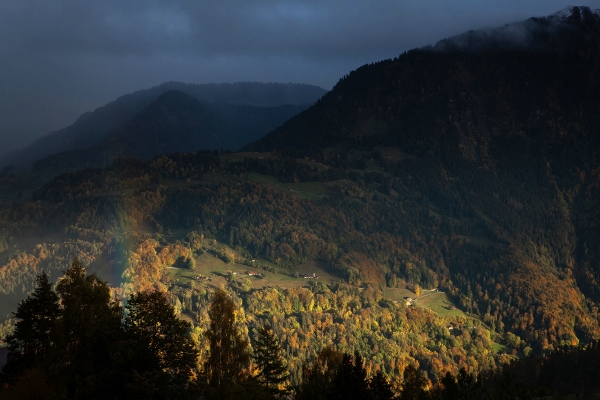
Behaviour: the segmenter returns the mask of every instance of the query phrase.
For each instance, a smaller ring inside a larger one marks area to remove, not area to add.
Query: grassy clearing
[[[494,342],[491,347],[494,352],[499,354],[503,353],[507,353],[510,354],[511,350],[511,349],[502,344]]]
[[[407,289],[403,288],[385,288],[384,291],[384,298],[391,300],[400,301],[404,301],[404,297],[416,298],[414,297],[416,297],[415,293]]]
[[[405,288],[386,288],[384,291],[384,298],[399,301],[405,301],[405,296],[414,299],[414,306],[426,308],[430,309],[443,317],[468,317],[464,312],[454,307],[452,303],[444,292],[429,290],[423,290],[421,296],[417,297],[415,293]]]
[[[414,304],[418,307],[424,307],[432,310],[444,317],[467,317],[465,313],[459,309],[455,307],[444,292],[440,292],[426,291],[424,290],[422,295],[415,300]]]
[[[77,171],[77,169],[68,169],[46,170],[38,171],[15,169],[8,172],[15,175],[15,183],[7,182],[0,183],[0,204],[4,202],[18,200],[19,198],[24,199],[30,198],[34,192],[46,183],[55,178],[55,177],[64,173],[73,172]]]
[[[324,164],[318,162],[314,160],[306,158],[302,159],[296,159],[296,161],[302,164],[304,164],[318,171],[325,171],[329,169],[330,167]]]
[[[196,266],[193,270],[177,268],[168,268],[167,270],[172,283],[183,286],[190,286],[198,288],[205,287],[224,287],[228,285],[240,286],[247,278],[252,283],[252,287],[257,289],[269,287],[291,288],[301,286],[308,286],[310,281],[316,281],[316,279],[304,278],[299,276],[303,274],[318,275],[318,281],[329,284],[340,279],[326,272],[327,264],[320,261],[307,261],[293,270],[281,269],[266,260],[254,259],[257,265],[264,265],[277,268],[280,272],[272,272],[259,268],[237,263],[227,263],[217,256],[222,250],[235,253],[239,260],[243,258],[239,251],[235,250],[224,244],[220,243],[213,239],[207,239],[205,247],[207,252],[195,258]],[[235,273],[232,283],[228,282],[229,272]],[[247,274],[248,270],[261,275],[253,276]],[[209,277],[209,280],[195,279],[200,276]]]
[[[222,161],[233,162],[240,162],[247,158],[254,159],[261,159],[274,160],[279,158],[279,156],[270,152],[240,152],[238,153],[221,154],[220,157]]]
[[[235,263],[227,263],[216,256],[207,253],[196,257],[196,267],[192,270],[173,268],[168,269],[171,281],[180,284],[193,284],[194,287],[206,287],[221,288],[231,284],[236,285],[241,285],[247,278],[252,284],[252,288],[259,289],[270,287],[290,288],[302,286],[308,286],[309,282],[315,279],[307,279],[290,275],[297,271],[300,274],[310,274],[315,273],[319,278],[317,279],[328,285],[337,279],[320,268],[317,262],[311,262],[303,264],[306,267],[300,266],[294,271],[283,271],[280,273],[276,273],[257,268]],[[237,274],[233,276],[233,282],[228,282],[229,271]],[[210,280],[199,280],[193,279],[198,276],[207,276]],[[251,276],[246,273],[251,271],[261,275],[259,276]]]
[[[291,192],[301,197],[315,200],[319,200],[329,193],[329,188],[325,184],[318,182],[281,183],[274,177],[251,172],[248,176],[249,180],[275,190]]]

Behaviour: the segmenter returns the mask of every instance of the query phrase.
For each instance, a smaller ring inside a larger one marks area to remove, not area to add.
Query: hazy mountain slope
[[[223,103],[202,103],[195,98],[182,92],[171,90],[161,95],[147,107],[126,123],[115,129],[103,140],[95,146],[69,152],[61,152],[37,161],[34,165],[34,169],[54,168],[76,168],[107,165],[118,157],[135,157],[146,160],[156,155],[169,153],[202,150],[237,150],[243,145],[257,139],[303,110],[308,105],[286,105],[275,107],[261,107]]]
[[[256,83],[208,84],[203,85],[169,82],[155,87],[119,97],[114,101],[91,112],[83,114],[73,125],[51,133],[22,148],[4,156],[0,160],[0,166],[13,165],[21,167],[30,167],[35,161],[55,153],[85,148],[95,145],[105,138],[111,131],[128,121],[145,108],[161,94],[171,90],[179,90],[205,102],[214,102],[265,107],[308,104],[312,103],[322,96],[326,91],[316,86],[297,84]]]

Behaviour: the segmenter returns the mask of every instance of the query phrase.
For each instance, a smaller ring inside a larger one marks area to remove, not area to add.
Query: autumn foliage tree
[[[205,364],[205,370],[208,379],[210,395],[216,398],[226,398],[232,395],[232,391],[236,384],[241,381],[244,369],[248,366],[250,359],[249,342],[243,334],[237,324],[236,315],[238,311],[234,302],[223,290],[216,290],[213,295],[209,310],[210,325],[206,335],[209,342],[210,350],[208,358]]]

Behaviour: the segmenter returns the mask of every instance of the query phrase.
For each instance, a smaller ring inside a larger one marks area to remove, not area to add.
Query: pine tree
[[[359,353],[355,352],[354,357],[346,353],[344,354],[340,365],[332,382],[329,392],[328,399],[340,399],[349,400],[353,399],[360,400],[368,399],[371,394],[368,387],[367,374],[363,364],[363,360]]]
[[[301,400],[323,400],[328,398],[327,395],[339,369],[343,358],[343,354],[331,347],[324,347],[318,354],[314,362],[311,366],[304,365],[302,376],[302,383],[297,389],[296,399]]]
[[[374,399],[381,400],[391,400],[395,398],[395,395],[392,389],[392,386],[384,376],[380,370],[376,375],[373,376],[369,382],[369,388]]]
[[[108,284],[94,274],[90,275],[75,257],[71,266],[59,280],[56,286],[56,291],[60,297],[62,308],[62,316],[57,327],[58,347],[55,362],[60,371],[61,379],[72,398],[87,398],[96,390],[102,376],[113,368],[112,361],[110,356],[113,345],[121,336],[121,326],[122,310],[119,303],[112,299]]]
[[[256,376],[260,383],[262,383],[267,391],[271,393],[277,393],[282,391],[277,387],[288,380],[289,374],[286,368],[279,340],[271,327],[268,325],[257,329],[257,336],[254,348],[255,354],[254,358],[260,369],[260,373]]]
[[[55,343],[55,337],[54,332],[57,321],[61,314],[61,310],[58,301],[58,296],[52,289],[52,285],[49,281],[47,274],[43,273],[36,278],[37,286],[33,294],[20,303],[14,316],[17,320],[14,332],[6,337],[9,350],[8,364],[4,367],[3,371],[20,374],[25,369],[43,362]]]

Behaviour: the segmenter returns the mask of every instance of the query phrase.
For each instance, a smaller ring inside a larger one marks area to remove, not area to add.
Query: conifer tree
[[[110,353],[114,342],[120,338],[122,310],[119,303],[112,299],[108,284],[94,274],[89,275],[79,261],[75,257],[71,266],[58,281],[56,288],[62,307],[62,315],[56,330],[58,347],[55,362],[67,391],[72,398],[88,398],[96,390],[102,376],[112,368]]]
[[[314,362],[310,366],[304,365],[302,377],[302,383],[297,389],[296,399],[301,400],[324,400],[328,398],[328,392],[334,380],[342,362],[343,354],[331,347],[325,347],[318,353]]]
[[[37,286],[33,293],[20,303],[14,316],[17,320],[14,332],[6,337],[9,349],[8,364],[4,367],[5,371],[20,374],[25,369],[43,362],[55,343],[54,329],[61,312],[57,294],[53,291],[46,272],[36,278]]]
[[[403,373],[403,382],[400,400],[417,400],[421,399],[424,395],[427,384],[427,380],[420,370],[416,367],[409,364],[405,369]]]
[[[378,371],[376,375],[373,376],[369,382],[369,388],[374,399],[383,400],[391,400],[395,398],[395,395],[392,389],[392,386],[389,382],[384,376],[381,371]]]
[[[282,351],[279,340],[271,327],[268,325],[257,329],[257,337],[254,346],[254,350],[255,354],[254,358],[260,369],[260,373],[256,376],[260,383],[262,383],[267,391],[271,393],[276,393],[281,391],[277,387],[288,379],[289,373],[286,368],[285,361],[282,355]]]
[[[364,369],[363,360],[359,353],[355,352],[354,357],[347,353],[344,354],[340,365],[332,382],[329,392],[328,399],[354,399],[359,400],[368,399],[371,394],[369,390],[366,370]]]

